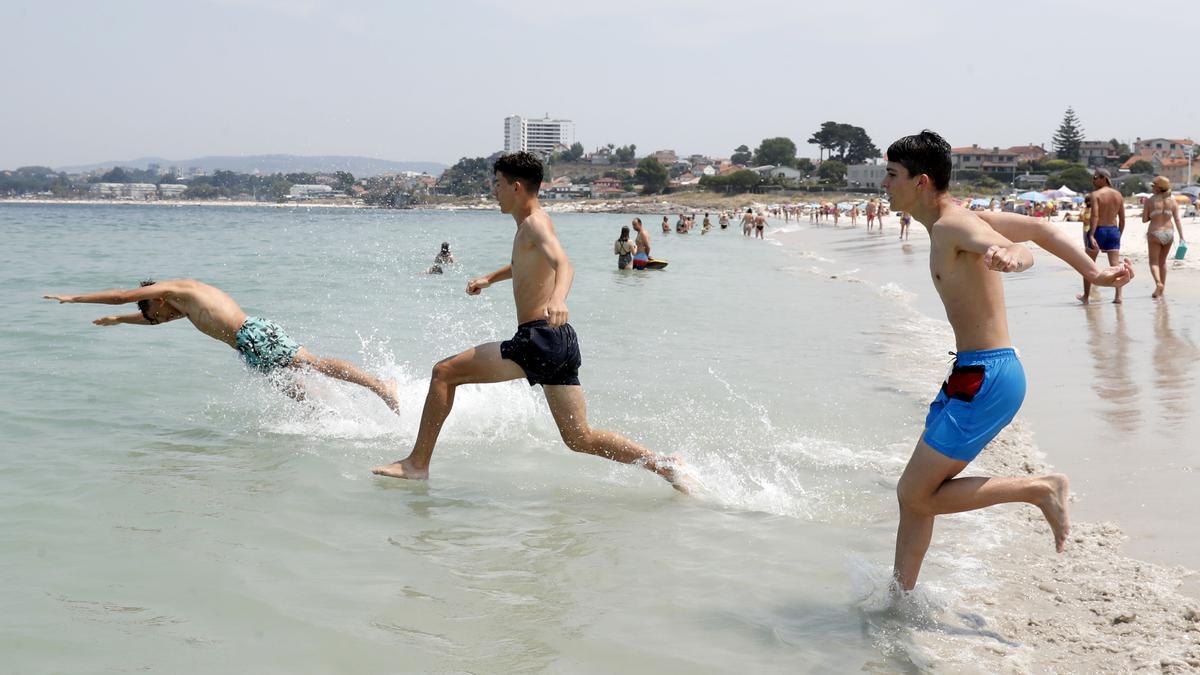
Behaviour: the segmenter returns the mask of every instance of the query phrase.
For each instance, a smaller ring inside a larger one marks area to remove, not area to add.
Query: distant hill
[[[57,170],[69,173],[81,173],[103,168],[121,167],[145,169],[150,164],[158,164],[161,168],[176,167],[183,169],[198,167],[206,171],[227,170],[242,173],[252,173],[256,171],[263,174],[300,172],[329,173],[336,171],[347,171],[357,177],[373,176],[385,172],[414,171],[438,175],[447,167],[443,164],[432,162],[418,162],[396,161],[357,156],[306,156],[277,154],[273,155],[213,156],[175,160],[153,157],[146,157],[123,161],[111,161],[92,164],[58,167]]]

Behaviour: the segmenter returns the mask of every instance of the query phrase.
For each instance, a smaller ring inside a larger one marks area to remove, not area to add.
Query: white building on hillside
[[[881,164],[859,164],[848,166],[846,180],[849,185],[856,185],[866,187],[873,187],[878,188],[886,175],[886,166]]]
[[[180,198],[181,196],[186,190],[188,186],[184,184],[161,183],[158,187],[160,197],[164,199],[173,199]]]
[[[143,201],[155,198],[157,194],[157,187],[151,183],[94,183],[89,186],[89,193],[94,196],[105,198]]]
[[[515,115],[505,118],[505,127],[504,150],[507,153],[527,151],[549,156],[558,146],[569,147],[575,142],[575,130],[573,121],[561,119],[550,119],[548,115],[541,119],[532,119]]]
[[[289,198],[294,199],[310,199],[335,196],[335,192],[332,187],[327,185],[313,184],[296,184],[291,186],[289,193]]]
[[[769,179],[774,178],[782,178],[788,180],[800,180],[804,175],[799,171],[788,166],[764,165],[765,166],[752,167],[751,170]]]

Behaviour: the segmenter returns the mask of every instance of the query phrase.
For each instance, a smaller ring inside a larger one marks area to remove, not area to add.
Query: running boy
[[[495,182],[493,191],[503,213],[512,215],[516,224],[510,264],[466,284],[468,295],[477,295],[496,282],[512,279],[518,324],[515,336],[507,341],[482,344],[435,364],[415,443],[409,457],[374,469],[375,474],[399,478],[426,479],[434,447],[444,422],[451,410],[457,386],[474,383],[493,383],[525,378],[531,386],[541,384],[548,404],[564,443],[572,450],[644,467],[667,480],[678,490],[687,492],[678,457],[660,456],[615,433],[591,428],[587,422],[585,397],[577,373],[582,361],[576,334],[569,322],[566,301],[573,279],[573,267],[557,237],[552,221],[537,199],[543,176],[542,162],[526,151],[501,156],[494,164]]]
[[[979,509],[1000,503],[1023,502],[1039,506],[1053,533],[1057,551],[1063,551],[1069,529],[1067,476],[1059,474],[1020,478],[956,477],[1013,418],[1023,401],[1026,383],[1023,368],[1009,338],[1003,288],[998,272],[1021,272],[1033,265],[1032,253],[1015,241],[1033,240],[1083,273],[1094,285],[1119,286],[1129,281],[1133,271],[1128,262],[1099,271],[1085,253],[1044,221],[1005,214],[976,214],[957,205],[947,191],[951,172],[950,145],[938,135],[928,130],[893,142],[887,152],[887,174],[883,183],[893,209],[912,214],[930,233],[930,272],[955,336],[957,352],[953,369],[930,407],[924,431],[897,486],[900,515],[894,563],[894,582],[903,590],[913,589],[932,536],[935,516]]]

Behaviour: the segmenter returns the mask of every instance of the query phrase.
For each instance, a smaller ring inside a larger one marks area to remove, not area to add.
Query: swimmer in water
[[[381,381],[345,360],[314,355],[287,335],[279,325],[266,319],[248,316],[230,296],[216,287],[191,279],[180,279],[157,282],[145,281],[136,289],[117,289],[78,295],[49,294],[43,297],[63,303],[82,303],[115,305],[137,303],[139,313],[107,316],[92,321],[97,326],[111,326],[119,324],[158,325],[185,317],[202,333],[235,349],[249,366],[265,374],[270,374],[283,369],[310,369],[330,377],[362,386],[379,396],[394,413],[400,413],[395,380]],[[297,400],[304,400],[304,392],[297,383],[284,388],[285,393]]]

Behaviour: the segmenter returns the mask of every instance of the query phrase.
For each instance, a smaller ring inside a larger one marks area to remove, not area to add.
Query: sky
[[[170,159],[249,154],[360,155],[395,160],[452,163],[462,156],[485,156],[503,147],[503,118],[511,114],[572,119],[578,140],[588,151],[605,144],[636,144],[639,156],[660,149],[727,157],[738,144],[754,147],[765,137],[788,136],[797,143],[799,155],[817,157],[817,148],[804,142],[826,120],[862,125],[881,150],[899,136],[931,127],[956,146],[1048,144],[1068,105],[1077,112],[1089,139],[1200,136],[1200,11],[1192,1],[1045,0],[888,2],[865,0],[822,2],[671,0],[542,1],[496,0],[366,2],[314,0],[81,1],[3,0],[0,7],[0,169],[31,165],[59,166],[154,156]]]

